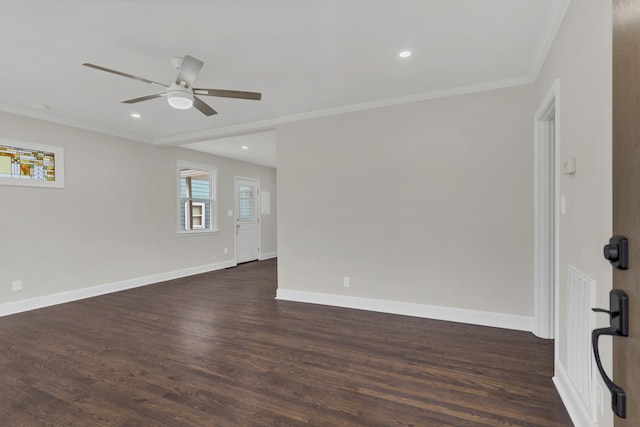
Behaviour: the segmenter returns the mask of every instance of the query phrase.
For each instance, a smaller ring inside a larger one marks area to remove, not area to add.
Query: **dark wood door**
[[[614,288],[624,290],[629,296],[630,317],[628,337],[614,337],[614,362],[613,381],[624,388],[627,398],[626,419],[616,417],[615,426],[640,426],[640,168],[640,0],[613,0],[613,233],[626,236],[629,240],[629,254],[630,258],[628,270],[614,270],[613,281]]]

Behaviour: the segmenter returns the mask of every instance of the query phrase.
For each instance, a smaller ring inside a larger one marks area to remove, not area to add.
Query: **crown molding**
[[[87,124],[82,122],[67,119],[44,113],[33,111],[25,108],[21,108],[0,104],[0,111],[50,122],[62,125],[81,129],[94,132],[141,142],[152,144],[153,140],[141,137],[138,135],[129,134],[121,132],[108,128],[104,128]]]
[[[435,91],[407,96],[374,101],[285,116],[266,120],[225,127],[180,135],[164,138],[160,138],[153,141],[156,146],[165,147],[178,146],[184,144],[248,133],[271,129],[279,125],[295,122],[331,116],[417,102],[499,89],[529,84],[534,82],[525,76],[510,79]]]
[[[553,4],[537,46],[527,75],[532,82],[536,81],[559,30],[569,6],[572,0],[555,0]]]

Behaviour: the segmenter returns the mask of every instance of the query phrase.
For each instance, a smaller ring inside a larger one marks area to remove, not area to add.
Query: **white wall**
[[[602,256],[602,248],[612,234],[612,21],[612,6],[610,1],[572,1],[536,84],[536,101],[540,103],[555,79],[560,79],[560,102],[557,113],[560,118],[560,161],[574,156],[577,160],[577,172],[573,176],[560,175],[560,193],[566,196],[566,214],[560,217],[560,287],[559,316],[560,332],[557,339],[560,350],[557,355],[561,370],[568,364],[566,347],[567,339],[566,323],[567,267],[572,265],[597,282],[597,306],[608,307],[608,293],[612,286],[612,269]],[[611,374],[611,342],[602,340],[601,349],[606,370]],[[613,425],[607,395],[604,414],[599,417],[599,426]],[[602,327],[609,321],[606,316],[594,316]]]
[[[521,316],[529,320],[533,314],[532,265],[532,188],[534,91],[532,86],[522,86],[297,122],[278,127],[278,200],[279,296],[306,293],[327,294]],[[351,278],[350,288],[343,287],[343,275]]]
[[[7,303],[40,298],[65,292],[72,294],[86,288],[153,277],[174,272],[204,269],[233,262],[235,225],[232,217],[227,217],[227,211],[233,208],[233,179],[235,175],[261,179],[261,189],[271,192],[274,202],[276,195],[276,174],[274,169],[177,148],[164,149],[115,137],[0,112],[0,127],[3,138],[64,147],[65,151],[66,189],[52,189],[0,186],[0,242],[0,303],[4,303],[4,312],[11,311]],[[179,159],[218,166],[219,234],[177,237],[177,192],[176,163]],[[276,253],[276,206],[272,202],[272,213],[262,217],[262,252]],[[23,280],[23,291],[11,292],[11,285],[13,280]]]

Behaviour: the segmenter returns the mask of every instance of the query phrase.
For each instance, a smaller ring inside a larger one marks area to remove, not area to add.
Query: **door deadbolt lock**
[[[616,235],[611,237],[608,244],[605,245],[603,249],[605,259],[606,259],[611,263],[613,267],[624,270],[628,269],[628,239],[623,236]]]

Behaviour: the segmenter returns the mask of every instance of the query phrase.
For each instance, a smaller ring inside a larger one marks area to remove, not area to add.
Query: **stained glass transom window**
[[[43,181],[55,181],[55,153],[45,151],[2,145],[0,145],[0,177],[7,178],[36,180]]]

